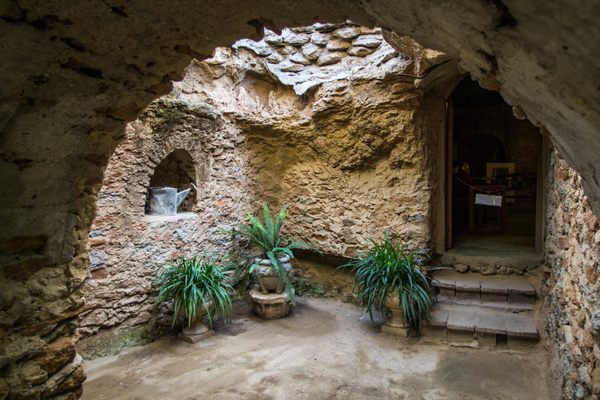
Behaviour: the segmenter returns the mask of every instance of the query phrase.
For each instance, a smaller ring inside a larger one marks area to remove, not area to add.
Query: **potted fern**
[[[427,320],[433,303],[429,278],[424,271],[424,252],[420,251],[412,252],[408,251],[399,243],[394,244],[387,233],[381,243],[371,240],[372,246],[368,252],[342,266],[342,268],[349,268],[354,271],[355,289],[358,300],[366,309],[373,321],[373,311],[380,311],[384,316],[389,309],[391,316],[387,318],[382,330],[402,336],[408,336],[411,327],[418,329],[421,320]]]
[[[224,320],[230,320],[232,313],[232,305],[231,294],[234,290],[229,282],[230,267],[226,266],[222,268],[218,266],[213,257],[201,252],[199,256],[191,258],[180,257],[176,263],[168,265],[158,274],[157,281],[159,289],[156,304],[172,300],[174,309],[173,320],[173,326],[180,317],[184,317],[183,339],[193,342],[210,333],[212,328],[213,321],[216,316],[220,316]],[[202,322],[205,316],[207,320],[208,326]]]
[[[265,202],[262,207],[263,215],[263,220],[248,213],[249,225],[239,225],[236,232],[242,235],[253,245],[261,251],[250,265],[249,272],[254,274],[258,281],[262,293],[273,292],[280,293],[285,289],[290,301],[294,301],[294,291],[289,276],[292,267],[289,261],[294,257],[293,249],[309,249],[310,245],[300,242],[294,242],[289,238],[281,235],[281,228],[288,214],[287,206],[283,206],[273,219],[269,205]]]

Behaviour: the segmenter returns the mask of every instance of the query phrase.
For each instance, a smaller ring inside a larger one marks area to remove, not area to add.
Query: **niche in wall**
[[[185,150],[181,149],[177,149],[172,152],[159,163],[156,167],[150,181],[149,188],[162,187],[171,187],[176,188],[178,192],[191,188],[191,191],[177,209],[178,213],[191,211],[196,201],[197,194],[196,188],[192,185],[196,183],[196,170],[194,161],[191,155]],[[145,212],[149,213],[149,199],[147,194],[145,208]]]

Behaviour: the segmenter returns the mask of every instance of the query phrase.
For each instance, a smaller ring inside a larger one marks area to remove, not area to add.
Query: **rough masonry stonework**
[[[551,161],[549,181],[546,238],[546,278],[544,292],[546,302],[547,320],[546,330],[551,340],[549,344],[552,353],[558,354],[555,369],[558,370],[564,396],[569,399],[600,399],[600,232],[598,219],[591,209],[581,184],[581,177],[570,167],[568,163],[554,153]]]
[[[205,250],[224,255],[233,251],[234,243],[221,231],[244,221],[247,213],[258,211],[263,200],[275,207],[287,204],[291,210],[285,232],[312,244],[324,254],[348,258],[367,248],[370,238],[380,238],[387,231],[413,248],[433,249],[434,199],[439,184],[433,175],[441,162],[433,153],[443,132],[445,100],[438,91],[446,87],[440,83],[457,79],[457,71],[427,87],[415,87],[415,78],[407,75],[420,65],[412,56],[428,51],[413,42],[411,55],[400,55],[383,40],[380,31],[353,26],[302,27],[302,34],[311,38],[306,43],[296,37],[293,29],[279,36],[271,34],[262,42],[239,41],[233,48],[219,48],[212,59],[191,63],[182,82],[176,83],[173,93],[154,103],[139,119],[126,127],[126,139],[111,158],[99,196],[98,211],[89,236],[90,271],[83,290],[87,300],[79,331],[84,337],[99,333],[114,342],[114,334],[106,328],[128,329],[142,325],[153,325],[158,331],[164,319],[152,312],[154,296],[152,283],[160,267],[181,255],[191,256]],[[144,203],[149,186],[161,161],[178,149],[188,151],[194,163],[197,191],[191,211],[165,217],[144,215]],[[344,51],[342,59],[324,66],[304,65],[294,73],[272,69],[272,55],[277,54],[277,66],[288,63],[311,43],[320,49],[350,28],[355,32],[345,43],[367,43],[368,54],[354,55]],[[82,341],[80,347],[88,354],[98,354],[98,338]],[[431,51],[424,60],[443,59],[443,55]]]
[[[600,147],[600,110],[598,106],[599,50],[596,2],[490,1],[464,0],[446,4],[428,1],[327,1],[285,2],[225,0],[206,7],[190,1],[168,2],[134,0],[125,2],[6,0],[0,7],[0,31],[3,37],[0,94],[0,163],[1,203],[0,254],[1,277],[0,342],[5,351],[1,359],[0,394],[33,398],[48,389],[48,396],[76,396],[82,378],[76,357],[63,359],[62,370],[43,373],[28,362],[39,355],[57,352],[54,342],[63,337],[73,338],[77,322],[75,318],[85,304],[79,290],[88,272],[87,240],[104,171],[115,146],[125,139],[124,128],[153,100],[169,92],[192,58],[208,58],[215,47],[229,45],[241,38],[260,37],[265,24],[273,30],[315,22],[341,22],[348,18],[365,25],[386,27],[386,31],[408,34],[428,47],[446,52],[483,84],[499,91],[507,101],[534,122],[546,127],[554,143],[579,174],[592,209],[599,212],[600,184],[596,165]],[[320,61],[323,66],[338,58],[335,50]],[[318,58],[314,47],[306,46],[306,59]],[[357,55],[369,50],[347,50]],[[302,36],[293,42],[308,44]],[[339,39],[349,38],[354,33],[344,33]],[[57,392],[60,382],[69,382]]]

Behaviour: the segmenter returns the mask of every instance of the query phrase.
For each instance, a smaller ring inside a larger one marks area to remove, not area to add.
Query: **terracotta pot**
[[[391,314],[382,327],[382,331],[396,335],[405,337],[409,336],[410,324],[404,320],[403,311],[398,292],[396,291],[387,295],[385,299],[385,306],[389,309]]]
[[[204,318],[206,317],[208,313],[206,309],[202,306],[200,306],[200,313],[196,315],[196,319],[191,326],[185,326],[180,336],[181,339],[188,342],[194,343],[201,339],[211,335],[213,332],[208,325],[204,322]],[[209,302],[209,308],[212,312],[214,306],[212,302]],[[184,317],[185,322],[187,325],[187,319],[188,318]]]
[[[271,261],[267,259],[257,259],[259,266],[255,269],[254,273],[260,285],[260,290],[264,293],[274,292],[277,293],[282,293],[285,285],[277,269],[273,267]],[[283,265],[289,275],[289,274],[292,269],[292,265],[289,262],[291,258],[287,255],[278,259]]]

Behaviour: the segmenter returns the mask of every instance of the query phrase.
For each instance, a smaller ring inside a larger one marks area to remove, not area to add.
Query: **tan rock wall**
[[[367,248],[369,238],[381,238],[385,231],[405,240],[410,247],[431,249],[433,233],[432,204],[438,185],[432,174],[437,170],[439,160],[431,152],[439,148],[438,140],[443,128],[445,101],[437,95],[415,88],[413,80],[395,72],[356,79],[342,71],[350,61],[353,68],[362,68],[381,59],[366,55],[328,65],[329,80],[312,85],[313,91],[300,96],[269,73],[263,56],[241,48],[237,50],[220,49],[214,59],[190,65],[184,80],[177,84],[172,94],[155,103],[136,121],[127,126],[126,139],[111,158],[99,196],[98,212],[90,233],[90,272],[84,288],[87,311],[82,314],[80,333],[86,337],[114,328],[126,329],[145,324],[155,331],[166,325],[162,314],[151,314],[154,299],[152,284],[158,267],[180,255],[193,255],[205,249],[220,254],[231,252],[233,243],[217,229],[244,222],[247,211],[257,212],[262,202],[267,201],[275,207],[288,203],[291,212],[285,233],[311,243],[322,252],[334,256],[350,257]],[[172,150],[187,150],[195,162],[198,191],[192,212],[174,217],[144,216],[144,199],[156,167]],[[79,345],[87,354],[100,353],[92,348],[104,347],[97,339],[86,339]],[[394,49],[383,49],[394,56],[379,71],[398,65]],[[365,37],[381,45],[382,38],[370,32],[352,39]],[[411,64],[405,58],[400,60],[407,67]],[[297,71],[306,78],[308,71]],[[106,334],[107,342],[116,337]]]
[[[430,211],[432,196],[431,190],[437,184],[429,178],[432,160],[426,157],[430,139],[438,132],[428,125],[420,123],[417,110],[428,106],[433,128],[443,117],[443,111],[418,102],[414,87],[403,82],[362,83],[323,86],[316,94],[315,103],[329,91],[341,94],[323,114],[313,113],[311,123],[301,129],[280,124],[277,135],[261,134],[260,128],[242,128],[248,135],[250,169],[259,197],[291,205],[289,233],[312,243],[325,253],[347,257],[356,255],[356,251],[366,249],[369,238],[381,238],[386,230],[397,237],[402,237],[410,246],[432,248]],[[369,107],[362,104],[363,96],[370,99]]]
[[[500,90],[510,104],[520,104],[531,120],[545,125],[556,144],[582,175],[594,210],[600,210],[600,188],[596,166],[600,143],[597,133],[600,122],[597,91],[598,72],[597,3],[574,5],[564,0],[549,5],[547,1],[511,2],[481,2],[461,1],[445,4],[409,0],[272,2],[263,0],[224,0],[207,7],[192,1],[170,2],[151,0],[135,0],[122,4],[95,2],[6,0],[0,7],[0,30],[3,36],[0,94],[0,180],[3,186],[0,195],[0,239],[3,294],[0,337],[2,348],[33,349],[26,343],[40,343],[39,349],[2,359],[3,372],[11,365],[18,370],[33,355],[54,339],[40,339],[53,324],[73,325],[72,318],[83,302],[78,291],[87,271],[87,237],[94,215],[96,196],[102,184],[102,174],[112,152],[123,137],[124,126],[154,99],[170,91],[172,79],[178,79],[192,57],[210,53],[217,46],[228,45],[239,38],[252,36],[264,23],[280,27],[307,24],[315,20],[334,21],[352,20],[410,34],[423,43],[451,54],[477,79]],[[17,382],[13,388],[29,388]]]
[[[237,139],[219,114],[201,103],[192,108],[182,103],[158,100],[138,120],[128,125],[126,131],[126,141],[115,152],[105,174],[105,182],[99,195],[98,212],[90,232],[90,272],[83,289],[86,300],[86,311],[81,314],[80,333],[86,337],[103,329],[117,326],[130,327],[148,323],[155,332],[168,325],[160,313],[152,313],[154,291],[153,282],[159,267],[181,256],[193,256],[203,251],[222,252],[231,248],[228,236],[220,232],[219,228],[228,227],[242,219],[246,208],[244,163],[235,147]],[[195,183],[198,189],[191,212],[184,212],[174,216],[157,216],[145,215],[144,205],[148,187],[158,164],[174,150],[186,150],[194,161]],[[87,353],[98,355],[92,348]]]
[[[562,391],[565,399],[600,399],[600,232],[598,220],[590,208],[587,197],[582,188],[580,176],[560,157],[553,153],[550,170],[548,209],[545,249],[547,277],[544,288],[547,316],[547,333],[550,338],[549,346],[553,356],[559,356],[556,368],[562,383]]]

